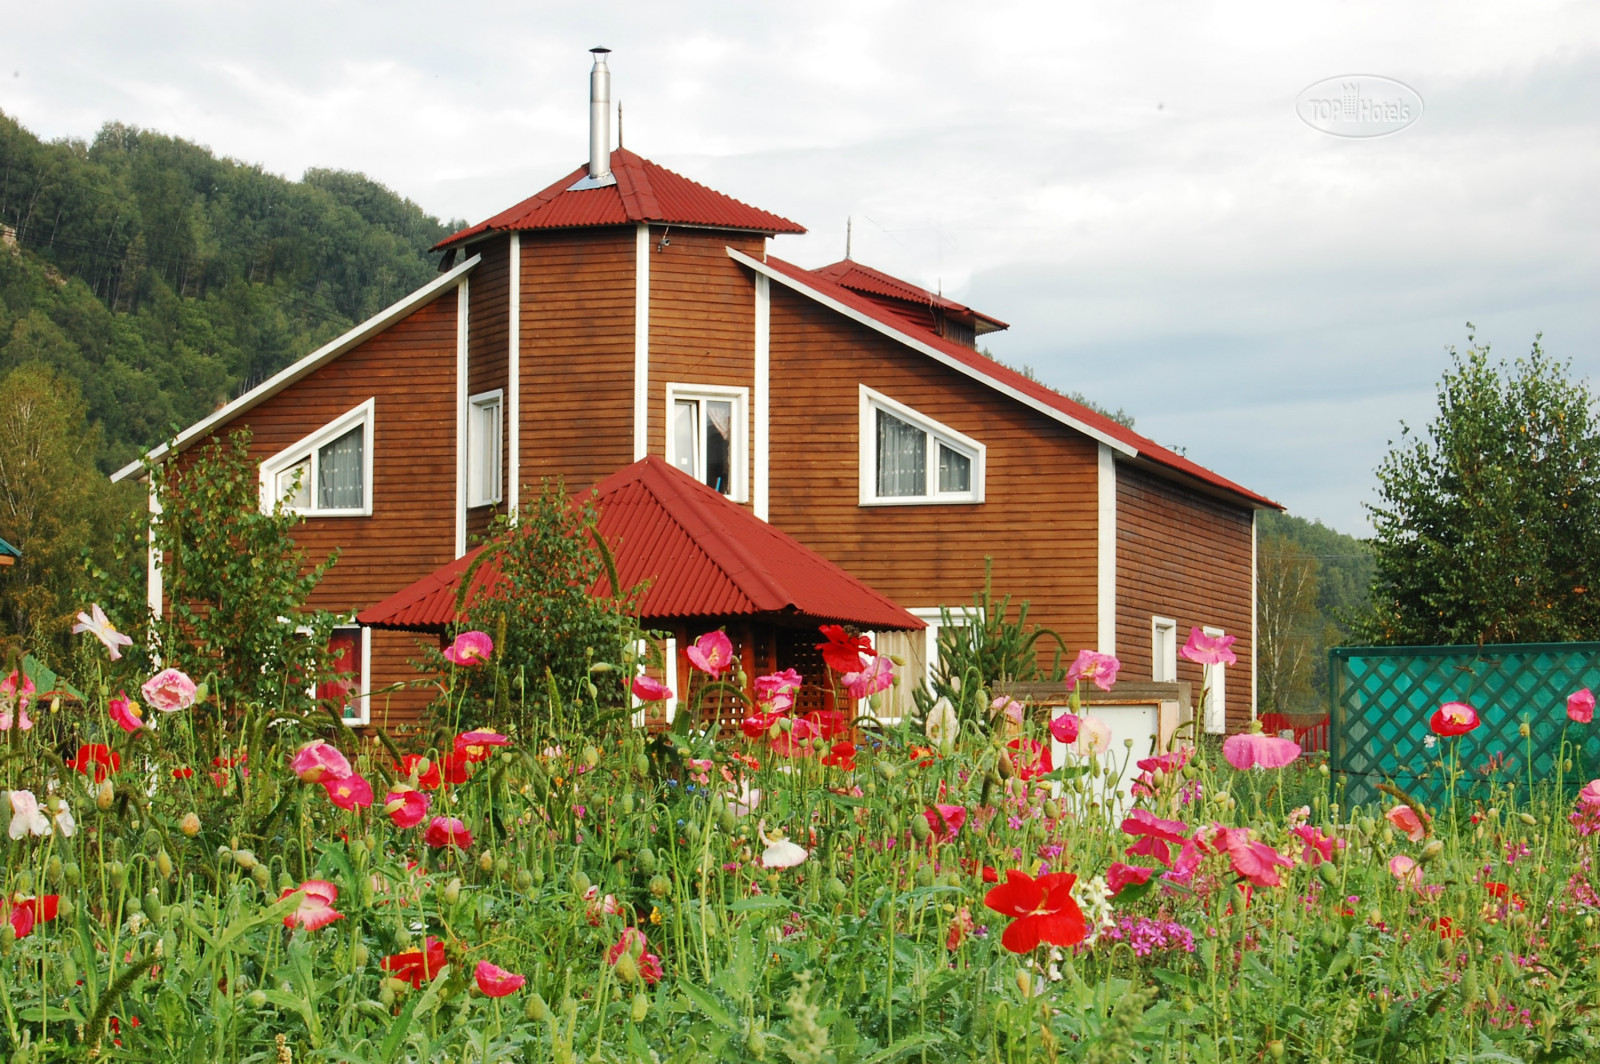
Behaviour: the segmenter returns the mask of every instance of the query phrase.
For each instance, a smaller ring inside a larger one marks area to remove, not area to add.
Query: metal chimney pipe
[[[590,147],[588,173],[590,179],[597,182],[610,177],[610,74],[606,62],[606,56],[611,50],[602,46],[590,49],[595,58],[590,77]]]

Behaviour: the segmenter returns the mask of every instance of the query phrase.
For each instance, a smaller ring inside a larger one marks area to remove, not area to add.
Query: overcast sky
[[[586,158],[588,47],[608,45],[627,147],[715,188],[801,222],[810,233],[773,241],[773,254],[813,267],[843,256],[846,217],[855,217],[854,258],[952,295],[1012,324],[988,339],[995,355],[1137,418],[1137,429],[1309,517],[1364,535],[1374,469],[1402,421],[1426,423],[1449,345],[1466,347],[1466,321],[1502,355],[1522,354],[1540,330],[1546,347],[1596,384],[1600,362],[1600,4],[1575,2],[1125,4],[816,2],[804,5],[613,3],[67,3],[12,4],[0,42],[0,108],[40,136],[90,138],[105,121],[122,121],[186,138],[293,178],[312,166],[362,171],[442,217],[478,221],[541,188]],[[1295,98],[1312,83],[1352,73],[1401,80],[1426,103],[1421,119],[1376,140],[1333,137],[1299,120]]]

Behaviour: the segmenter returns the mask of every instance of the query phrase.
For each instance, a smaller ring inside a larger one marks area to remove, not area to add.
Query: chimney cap
[[[602,46],[597,46],[590,49],[590,52],[596,54],[603,54],[610,53],[612,49]]]

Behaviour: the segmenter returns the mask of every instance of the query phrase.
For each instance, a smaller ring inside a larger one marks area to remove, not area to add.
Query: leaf
[[[1199,992],[1199,988],[1194,978],[1186,974],[1172,971],[1168,969],[1154,969],[1150,975],[1157,981],[1189,994],[1195,994]]]
[[[930,1038],[922,1034],[904,1036],[881,1050],[862,1060],[859,1064],[888,1064],[893,1061],[900,1060],[916,1052],[937,1046],[943,1039]]]
[[[701,1011],[725,1030],[737,1032],[740,1028],[712,994],[683,979],[678,979],[678,987]]]
[[[735,900],[726,906],[727,910],[734,913],[768,911],[781,909],[786,910],[792,906],[780,896],[770,895],[759,895]]]

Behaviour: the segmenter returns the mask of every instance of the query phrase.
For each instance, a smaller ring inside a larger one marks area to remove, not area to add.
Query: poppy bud
[[[462,887],[460,877],[453,877],[445,887],[442,896],[443,903],[449,906],[455,906],[459,900]]]
[[[552,1014],[547,1004],[540,994],[535,991],[528,998],[525,1005],[524,1014],[527,1019],[537,1022],[543,1022],[551,1019]]]
[[[1427,863],[1432,861],[1442,854],[1444,849],[1444,843],[1438,839],[1432,839],[1424,846],[1419,855],[1419,861],[1422,863]]]
[[[396,1000],[396,994],[393,988],[387,985],[385,985],[380,988],[378,999],[379,1004],[386,1010],[392,1009]]]
[[[0,956],[9,955],[13,948],[17,936],[15,928],[9,923],[0,924]]]
[[[492,872],[494,865],[494,859],[493,854],[486,850],[480,854],[477,863],[481,872],[486,873]]]
[[[1520,812],[1517,817],[1525,824],[1531,826],[1536,826],[1538,822],[1536,817],[1529,813],[1525,812]]]
[[[918,842],[926,841],[932,832],[925,816],[917,816],[912,819],[911,826],[911,833]]]
[[[533,885],[533,878],[530,872],[526,869],[519,869],[514,878],[514,882],[517,889],[525,892],[531,889]]]
[[[923,864],[917,870],[915,874],[914,881],[918,887],[932,887],[934,880],[934,873],[931,865]]]
[[[256,864],[251,872],[252,878],[261,889],[265,891],[269,889],[271,882],[270,870],[264,865]]]
[[[154,888],[147,894],[143,903],[143,911],[154,921],[159,922],[162,916],[163,906],[158,892]]]
[[[658,873],[650,878],[649,887],[650,894],[659,899],[667,897],[672,891],[671,881],[665,876]]]
[[[647,847],[641,849],[635,854],[634,865],[638,872],[645,875],[653,875],[657,866],[656,858],[652,850]]]
[[[580,870],[576,870],[572,873],[570,881],[573,891],[580,896],[585,895],[592,885],[586,874]]]
[[[1496,1011],[1500,1006],[1500,997],[1496,985],[1491,981],[1485,988],[1485,993],[1491,1009]]]
[[[1267,1043],[1267,1050],[1270,1057],[1274,1060],[1283,1060],[1285,1053],[1285,1044],[1280,1038]]]
[[[74,862],[64,862],[62,866],[62,873],[64,882],[70,886],[77,886],[81,881],[81,872],[79,866]]]
[[[825,894],[829,900],[835,903],[841,902],[847,896],[847,888],[843,881],[836,876],[829,878],[824,888]]]
[[[893,781],[897,773],[896,767],[892,764],[885,760],[878,760],[874,762],[874,768],[885,781]]]
[[[352,961],[357,968],[365,967],[370,959],[370,955],[368,947],[363,943],[357,943],[352,952]]]
[[[597,767],[600,759],[600,755],[598,750],[593,744],[588,744],[583,748],[582,755],[584,763],[591,769]]]
[[[126,866],[120,861],[112,861],[108,868],[111,888],[120,891],[126,885]]]
[[[755,1060],[763,1060],[766,1046],[766,1036],[761,1028],[752,1026],[746,1038],[746,1045]]]
[[[125,901],[124,905],[126,913],[141,915],[143,914],[143,907],[142,903],[137,895],[130,895]]]
[[[648,996],[642,992],[636,992],[632,999],[630,1015],[634,1023],[640,1023],[644,1021],[648,1014],[650,1003]]]
[[[57,884],[61,881],[63,864],[61,858],[57,855],[52,855],[49,859],[46,866],[46,881],[53,885]]]
[[[110,809],[114,801],[115,789],[111,781],[107,778],[97,786],[95,803],[98,809],[105,811]]]
[[[163,847],[158,853],[156,857],[156,863],[157,869],[162,878],[169,878],[173,873],[174,867],[171,857]]]
[[[1015,980],[1018,989],[1022,996],[1026,997],[1030,996],[1031,985],[1028,972],[1022,969],[1018,969],[1016,973]]]
[[[250,871],[259,865],[259,861],[251,851],[243,849],[236,849],[231,851],[232,858],[243,870]]]
[[[1317,870],[1320,879],[1328,886],[1336,886],[1338,882],[1338,875],[1333,865],[1328,862],[1324,862],[1319,865]]]
[[[1003,780],[1009,781],[1014,777],[1016,772],[1014,763],[1009,753],[1003,751],[998,758],[996,766],[999,774]]]
[[[182,833],[187,837],[193,837],[201,831],[201,822],[196,812],[190,811],[181,818],[179,826]]]
[[[285,870],[280,872],[277,883],[277,887],[280,892],[294,890],[297,886],[296,880]]]
[[[267,998],[263,990],[257,989],[246,995],[246,1002],[251,1008],[258,1009],[264,1008],[267,1004]]]
[[[633,792],[629,791],[622,796],[621,803],[621,809],[624,815],[632,815],[635,810],[635,798]]]
[[[1531,731],[1529,724],[1525,721],[1519,724],[1518,733],[1520,737],[1526,739],[1530,737]]]
[[[632,984],[638,977],[637,963],[631,953],[623,952],[617,959],[613,966],[618,979],[625,984]]]

